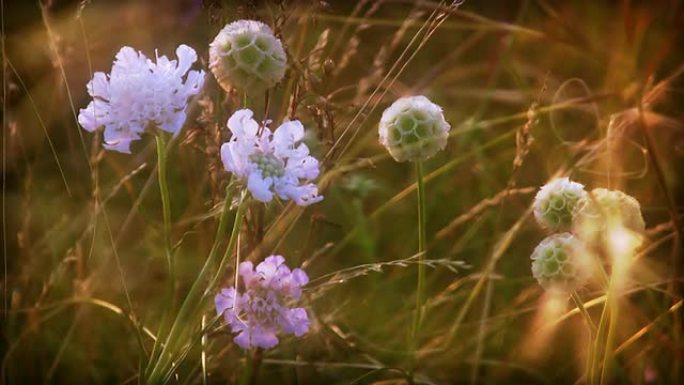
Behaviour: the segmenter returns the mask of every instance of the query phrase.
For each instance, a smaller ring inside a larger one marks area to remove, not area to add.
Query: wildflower
[[[123,47],[117,54],[109,75],[97,71],[87,86],[88,93],[94,98],[85,109],[81,109],[78,119],[82,127],[90,132],[104,126],[104,148],[124,153],[130,153],[130,142],[137,140],[147,127],[154,126],[174,135],[178,134],[186,118],[186,110],[188,99],[199,92],[204,80],[204,71],[188,71],[197,58],[195,51],[186,45],[180,45],[175,52],[179,60],[170,60],[165,56],[158,57],[155,64],[143,54],[129,47]]]
[[[645,224],[643,219],[639,202],[634,198],[618,190],[610,190],[603,188],[596,188],[582,200],[580,208],[573,224],[573,231],[586,241],[595,245],[604,243],[607,239],[609,232],[622,229],[629,231],[636,241],[636,247],[640,246],[643,240],[642,235],[645,230]]]
[[[587,195],[583,185],[569,180],[567,177],[555,179],[543,186],[538,192],[535,197],[533,205],[535,218],[541,226],[551,231],[567,231],[571,229],[573,218],[576,214],[581,202],[585,199]]]
[[[291,270],[284,264],[284,258],[278,254],[267,258],[254,268],[252,262],[242,262],[239,266],[239,273],[244,286],[244,292],[240,293],[233,288],[222,289],[220,293],[215,296],[215,303],[217,314],[222,315],[233,333],[238,333],[234,340],[242,349],[248,349],[252,347],[271,348],[276,346],[279,342],[277,335],[279,331],[299,337],[308,332],[310,324],[306,310],[299,307],[290,307],[291,303],[301,298],[301,288],[308,283],[308,276],[304,271],[298,268]]]
[[[239,20],[225,26],[218,34],[210,45],[209,55],[210,53],[209,66],[220,85],[226,90],[235,87],[247,92],[255,92],[262,91],[273,86],[282,80],[285,73],[287,58],[280,40],[275,37],[271,29],[263,22],[248,20]]]
[[[321,201],[323,197],[318,195],[317,185],[308,182],[319,175],[319,165],[317,160],[309,154],[309,150],[306,144],[300,142],[304,136],[304,129],[300,121],[294,120],[285,122],[272,133],[267,126],[262,127],[252,118],[253,112],[247,108],[235,112],[229,119],[227,125],[233,135],[230,140],[221,146],[221,156],[225,169],[247,182],[247,188],[255,199],[264,202],[270,202],[275,194],[285,200],[292,200],[301,207]]]
[[[383,112],[379,125],[379,139],[381,144],[387,148],[391,156],[398,162],[424,160],[430,158],[446,146],[450,125],[446,122],[441,107],[433,103],[424,96],[412,96],[398,99]]]
[[[552,235],[542,240],[532,253],[532,273],[542,287],[549,289],[559,289],[565,291],[580,289],[589,280],[591,263],[589,255],[582,241],[573,235],[567,232]]]

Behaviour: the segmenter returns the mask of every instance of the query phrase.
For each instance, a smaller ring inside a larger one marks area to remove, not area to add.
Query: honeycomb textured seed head
[[[544,289],[553,289],[567,291],[579,289],[586,284],[590,276],[590,259],[587,250],[578,238],[569,233],[561,233],[551,235],[540,242],[531,255],[533,275]]]
[[[572,181],[565,177],[555,179],[540,188],[534,199],[534,214],[537,221],[542,227],[553,232],[562,231],[569,231],[572,227],[573,219],[579,209],[580,203],[585,200],[587,195],[583,185]]]
[[[430,158],[446,146],[450,125],[446,122],[441,107],[433,103],[424,96],[401,97],[383,112],[379,125],[379,142],[386,147],[393,158],[398,162],[424,160]]]
[[[645,223],[643,219],[639,202],[634,198],[618,190],[610,190],[603,188],[595,188],[583,199],[573,224],[573,231],[586,241],[595,244],[599,242],[605,242],[609,229],[623,228],[631,232],[639,238],[640,245],[645,228]]]
[[[209,67],[220,85],[225,89],[237,88],[247,93],[262,92],[280,82],[284,76],[287,63],[286,55],[280,40],[275,37],[271,29],[262,22],[250,20],[239,20],[225,26],[218,34],[210,45],[209,54]]]

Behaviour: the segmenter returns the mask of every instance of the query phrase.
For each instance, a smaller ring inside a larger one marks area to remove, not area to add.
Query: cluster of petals
[[[104,148],[129,154],[131,142],[138,140],[147,127],[155,127],[175,135],[179,133],[186,119],[186,110],[189,98],[199,92],[204,80],[204,71],[190,70],[191,65],[197,60],[197,53],[190,47],[181,44],[176,50],[177,60],[170,60],[165,56],[157,57],[156,63],[149,59],[141,52],[136,52],[133,48],[123,47],[117,54],[110,73],[96,72],[86,88],[93,99],[85,109],[81,109],[78,119],[82,127],[90,132],[104,126]]]
[[[309,181],[317,178],[319,171],[319,163],[314,157],[310,156],[308,147],[300,141],[304,138],[304,129],[300,121],[294,120],[285,122],[272,132],[268,127],[266,122],[260,126],[252,117],[254,113],[247,108],[235,112],[229,119],[227,125],[232,134],[232,138],[221,146],[221,158],[226,170],[247,183],[247,188],[255,199],[262,202],[270,202],[276,194],[282,200],[291,200],[303,207],[320,201],[324,198],[319,195],[317,186]]]
[[[275,255],[267,258],[254,268],[252,262],[242,262],[239,266],[239,272],[245,290],[241,293],[234,288],[224,288],[215,297],[215,303],[217,314],[222,315],[233,333],[237,333],[233,341],[242,348],[247,350],[253,347],[260,347],[266,349],[275,347],[279,342],[278,333],[290,334],[300,337],[308,332],[310,324],[306,310],[300,307],[290,307],[290,305],[301,297],[302,287],[307,284],[309,280],[307,274],[302,270],[298,268],[291,270],[285,265],[283,256]]]

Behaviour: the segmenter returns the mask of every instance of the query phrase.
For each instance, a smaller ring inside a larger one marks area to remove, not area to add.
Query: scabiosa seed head
[[[557,289],[566,291],[578,289],[585,285],[590,276],[591,268],[591,263],[589,255],[581,240],[570,233],[560,233],[551,235],[540,242],[531,255],[532,263],[532,273],[542,287],[549,289]]]
[[[645,224],[643,219],[639,202],[634,198],[618,190],[610,190],[603,188],[595,188],[582,200],[580,208],[573,223],[573,231],[587,242],[594,244],[605,242],[611,229],[624,229],[629,231],[638,238],[639,246],[642,241],[642,235],[645,230]]]
[[[130,142],[137,140],[147,127],[155,126],[167,132],[177,135],[186,119],[186,109],[189,98],[199,92],[204,80],[204,71],[188,71],[197,58],[195,51],[186,45],[180,45],[175,52],[179,60],[170,60],[165,56],[158,57],[156,63],[147,58],[144,54],[129,47],[124,47],[117,53],[110,75],[97,71],[87,86],[88,92],[94,99],[85,109],[81,109],[78,120],[82,127],[90,132],[104,126],[104,145],[106,149],[130,154]]]
[[[238,333],[234,340],[240,347],[246,350],[252,347],[260,347],[266,349],[274,347],[279,343],[277,333],[292,334],[299,337],[308,332],[310,324],[306,310],[300,307],[291,307],[301,296],[301,288],[308,283],[308,276],[304,271],[298,268],[291,270],[285,265],[283,256],[275,255],[266,258],[254,268],[252,262],[242,262],[239,266],[239,272],[243,285],[243,292],[238,292],[233,288],[224,288],[215,297],[215,306],[218,315],[222,315],[233,333]]]
[[[424,160],[430,158],[446,146],[450,125],[446,122],[441,107],[433,103],[424,96],[413,96],[409,97],[403,97],[397,100],[383,112],[379,125],[379,142],[387,148],[391,156],[398,162]]]
[[[275,37],[271,29],[262,22],[250,20],[239,20],[225,26],[210,45],[209,54],[209,66],[220,85],[225,89],[236,88],[248,93],[264,91],[281,81],[285,73],[287,58],[280,40]]]
[[[228,127],[232,133],[232,138],[221,146],[221,156],[225,169],[241,179],[247,181],[247,188],[255,199],[264,202],[270,202],[275,194],[284,200],[292,200],[301,207],[321,201],[323,197],[319,195],[317,186],[309,181],[317,178],[319,171],[319,163],[314,157],[310,156],[308,147],[300,141],[304,138],[304,129],[301,123],[296,120],[285,122],[273,132],[265,125],[260,128],[258,123],[252,118],[253,112],[247,108],[236,112],[228,119]]]
[[[535,197],[533,205],[535,218],[542,227],[552,231],[567,231],[571,229],[573,218],[580,206],[580,203],[585,199],[587,195],[583,185],[569,180],[567,177],[554,179],[540,188]]]

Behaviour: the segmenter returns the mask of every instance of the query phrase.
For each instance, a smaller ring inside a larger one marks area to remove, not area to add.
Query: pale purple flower
[[[255,199],[262,202],[270,202],[276,194],[282,200],[292,200],[301,207],[321,201],[323,197],[319,195],[317,186],[309,182],[319,176],[319,161],[310,155],[307,145],[301,142],[304,136],[304,127],[298,120],[286,121],[273,132],[267,126],[269,122],[265,122],[262,127],[252,118],[253,112],[247,108],[235,112],[229,119],[227,125],[232,133],[232,138],[221,146],[221,156],[225,169],[246,182],[247,188]]]
[[[197,58],[195,51],[186,45],[181,45],[176,49],[177,60],[170,60],[165,56],[157,57],[156,63],[147,58],[142,52],[136,52],[133,48],[123,47],[117,54],[109,75],[97,71],[87,86],[88,93],[94,98],[85,109],[80,110],[78,121],[85,130],[92,132],[104,126],[104,145],[106,149],[130,154],[130,143],[138,139],[148,126],[155,126],[176,136],[185,122],[188,99],[199,92],[204,80],[204,71],[188,71]]]
[[[243,293],[236,292],[235,288],[223,288],[215,297],[215,304],[218,315],[222,315],[233,333],[238,334],[234,338],[234,342],[244,349],[259,347],[266,349],[276,346],[279,342],[277,333],[292,334],[299,337],[308,332],[310,324],[306,310],[298,307],[289,307],[301,297],[301,287],[307,284],[309,279],[305,272],[298,268],[291,270],[284,264],[284,258],[278,254],[267,258],[254,268],[252,262],[242,262],[239,266],[238,271],[243,283],[244,289]]]

